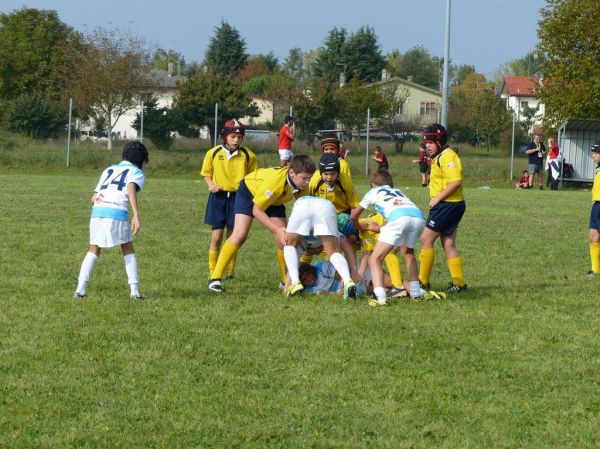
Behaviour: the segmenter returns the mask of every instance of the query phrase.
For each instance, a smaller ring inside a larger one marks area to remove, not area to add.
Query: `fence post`
[[[70,98],[69,101],[69,115],[68,126],[67,147],[67,155],[66,166],[69,167],[70,165],[70,146],[71,138],[72,116],[72,98]]]

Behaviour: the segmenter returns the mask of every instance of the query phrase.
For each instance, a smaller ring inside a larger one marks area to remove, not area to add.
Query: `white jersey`
[[[402,216],[409,216],[424,219],[422,211],[400,190],[386,185],[373,188],[364,196],[359,205],[366,210],[369,206],[373,205],[378,212],[383,215],[386,221],[390,222]]]
[[[313,265],[316,269],[317,275],[316,283],[312,286],[304,288],[308,292],[317,294],[327,292],[337,292],[341,286],[340,280],[336,279],[336,268],[329,262],[320,262]]]
[[[96,197],[92,210],[92,218],[111,218],[117,220],[128,220],[128,212],[129,200],[127,188],[128,184],[133,183],[137,184],[137,190],[141,190],[145,181],[145,176],[142,170],[133,164],[127,161],[123,161],[109,167],[103,172],[95,189]]]

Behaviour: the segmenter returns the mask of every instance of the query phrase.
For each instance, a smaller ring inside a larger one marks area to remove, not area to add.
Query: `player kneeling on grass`
[[[418,265],[414,252],[414,248],[425,225],[424,216],[420,209],[401,191],[393,188],[392,176],[386,171],[377,171],[370,177],[370,184],[372,188],[362,199],[359,206],[352,214],[352,220],[358,220],[358,215],[364,210],[373,205],[379,213],[383,215],[387,222],[381,229],[375,246],[369,258],[369,266],[371,273],[375,298],[369,301],[369,305],[376,306],[386,305],[386,291],[384,285],[384,275],[382,263],[386,255],[392,251],[394,247],[400,246],[406,263],[410,285],[410,295],[413,300],[432,299],[436,294],[422,290],[418,280]]]
[[[142,143],[135,141],[126,144],[122,153],[123,161],[104,170],[102,174],[92,197],[92,208],[90,224],[90,242],[88,252],[84,258],[80,271],[75,297],[82,297],[86,296],[87,285],[96,262],[101,253],[101,248],[109,248],[117,245],[121,245],[131,297],[137,300],[142,300],[138,285],[138,265],[132,241],[140,226],[137,198],[137,192],[144,186],[145,176],[142,170],[144,164],[149,161],[147,150]],[[133,215],[130,225],[129,221],[128,207],[130,203]]]
[[[310,196],[304,196],[296,201],[289,219],[286,231],[286,244],[283,249],[289,277],[285,291],[287,296],[293,296],[301,293],[304,289],[299,277],[299,259],[297,250],[305,236],[314,235],[322,242],[323,248],[331,263],[339,274],[344,284],[344,299],[356,299],[356,283],[352,280],[348,263],[341,253],[340,244],[340,234],[338,230],[335,206],[330,201]]]

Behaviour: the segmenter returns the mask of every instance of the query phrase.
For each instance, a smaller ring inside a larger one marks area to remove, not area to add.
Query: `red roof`
[[[535,97],[534,90],[539,82],[539,76],[505,76],[502,93],[510,96],[531,97]]]

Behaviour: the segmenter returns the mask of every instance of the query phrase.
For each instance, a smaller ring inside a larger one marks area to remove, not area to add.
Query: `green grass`
[[[226,291],[218,296],[208,293],[206,264],[209,230],[202,222],[207,190],[190,167],[162,171],[152,164],[140,201],[142,228],[135,242],[140,266],[141,288],[147,299],[139,304],[129,300],[122,257],[118,248],[104,252],[94,271],[87,298],[76,301],[71,296],[88,238],[89,197],[103,166],[65,169],[54,165],[26,170],[13,163],[0,166],[0,274],[0,448],[142,448],[592,448],[600,445],[600,368],[598,280],[584,277],[589,265],[586,238],[591,193],[583,191],[516,191],[498,176],[488,179],[467,177],[467,212],[461,224],[458,241],[470,290],[448,301],[436,303],[398,302],[386,309],[370,309],[363,298],[353,305],[332,297],[284,298],[277,290],[277,270],[271,236],[256,224],[238,259],[237,279],[225,284]],[[427,203],[426,190],[418,187],[418,169],[404,155],[392,164],[397,185],[424,209]],[[506,163],[498,155],[465,157],[465,167],[490,174]],[[439,247],[431,284],[440,289],[449,279]],[[492,184],[492,190],[477,189],[481,184]],[[363,179],[359,179],[361,192],[367,190]]]

